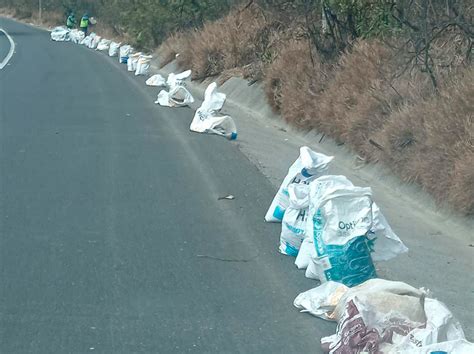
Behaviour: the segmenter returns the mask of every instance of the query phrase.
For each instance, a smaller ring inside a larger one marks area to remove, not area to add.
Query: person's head
[[[83,16],[85,18],[89,18],[88,14],[86,11]]]

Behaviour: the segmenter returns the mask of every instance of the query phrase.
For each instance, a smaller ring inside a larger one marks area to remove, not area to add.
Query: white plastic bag
[[[130,55],[128,60],[127,63],[127,69],[129,72],[133,72],[136,71],[137,67],[137,64],[139,59],[142,54],[143,53],[139,52]]]
[[[69,41],[70,39],[70,30],[65,27],[61,26],[57,27],[55,27],[51,32],[51,40],[56,41]]]
[[[397,235],[395,234],[377,205],[374,202],[372,206],[373,218],[373,224],[368,236],[370,240],[374,240],[372,259],[375,261],[385,261],[393,258],[400,254],[408,252],[408,248],[403,243]]]
[[[110,43],[108,55],[111,57],[119,56],[118,55],[119,51],[121,44],[122,43],[113,42],[113,41]]]
[[[343,296],[349,288],[340,283],[331,281],[324,283],[319,286],[299,294],[294,301],[294,306],[302,312],[306,312],[326,320],[335,321],[339,320],[334,315],[334,310]]]
[[[107,51],[109,49],[111,42],[112,41],[104,38],[102,38],[98,44],[96,48],[96,50],[101,51]]]
[[[80,44],[85,46],[89,48],[91,45],[93,39],[94,38],[90,35],[86,36],[80,43]]]
[[[85,36],[84,32],[76,29],[72,29],[69,34],[71,42],[78,44],[83,42],[82,41],[84,40]]]
[[[237,138],[237,130],[233,119],[229,116],[220,116],[218,111],[223,107],[226,97],[224,93],[217,92],[217,85],[214,81],[206,88],[204,100],[202,104],[196,111],[189,130],[201,133],[211,133],[225,136],[232,140]],[[174,75],[174,77],[168,79],[168,81],[174,80],[179,82]],[[186,74],[185,72],[180,75]]]
[[[132,51],[132,47],[129,45],[124,45],[120,47],[119,52],[119,63],[126,64],[127,64],[129,56],[130,55]]]
[[[92,40],[91,40],[89,48],[92,49],[96,49],[98,45],[102,39],[102,37],[98,35],[95,35],[93,36],[92,37],[93,33],[91,33]]]
[[[160,106],[173,107],[186,106],[194,102],[194,98],[185,87],[181,86],[176,86],[168,92],[162,89],[158,95],[156,103],[162,105]]]
[[[166,81],[164,77],[159,74],[155,74],[146,80],[146,85],[151,86],[164,86],[166,85]]]
[[[287,185],[294,184],[298,184],[303,183],[307,184],[312,180],[323,174],[327,169],[327,167],[333,158],[316,152],[305,146],[300,148],[300,155],[296,161],[292,165],[289,169],[287,174],[272,202],[265,216],[265,221],[270,222],[281,222],[286,209],[289,204]]]
[[[319,249],[319,254],[312,258],[308,272],[310,274],[316,272],[321,281],[325,281],[330,272],[326,268],[330,266],[327,262],[331,259],[321,255],[325,248],[330,247],[332,252],[343,252],[348,256],[351,247],[356,247],[361,250],[364,249],[369,252],[371,260],[367,260],[366,266],[371,267],[372,261],[384,261],[390,259],[409,250],[393,231],[387,222],[385,218],[376,204],[372,202],[371,213],[372,224],[366,233],[367,224],[363,229],[351,234],[351,238],[360,238],[354,246],[349,238],[340,238],[347,232],[346,228],[346,224],[352,228],[352,225],[346,221],[339,225],[339,221],[324,215],[322,216],[319,209],[326,195],[349,189],[356,188],[346,177],[340,176],[326,175],[318,178],[310,183],[310,203],[308,217],[308,221],[306,225],[306,235],[315,240],[321,236],[323,231],[318,220],[326,220],[331,219],[334,224],[331,229],[326,230],[325,237],[315,244]],[[351,210],[348,215],[341,215],[342,218],[350,219],[357,218]],[[352,255],[350,259],[357,258],[357,255]],[[339,244],[335,241],[339,237]],[[328,240],[328,237],[332,237],[332,240]],[[359,282],[365,280],[360,278]],[[353,207],[357,210],[357,205]],[[360,267],[362,263],[357,263]],[[334,206],[333,203],[328,206]],[[342,209],[340,212],[345,213]],[[328,274],[324,277],[325,272]],[[356,284],[351,282],[350,285]]]
[[[305,229],[308,212],[309,202],[309,186],[305,184],[290,184],[288,187],[289,201],[289,205],[283,217],[281,230],[279,252],[286,255],[297,256],[301,245],[305,237]]]
[[[332,280],[340,282],[348,286],[357,285],[369,279],[376,277],[375,267],[371,258],[372,245],[367,236],[372,227],[372,209],[371,188],[366,188],[349,186],[333,189],[324,189],[319,198],[313,199],[313,188],[310,197],[313,213],[309,213],[311,227],[309,236],[313,238],[316,250],[316,258],[313,258],[321,282]]]
[[[150,67],[150,64],[152,57],[151,55],[141,55],[138,60],[137,63],[137,65],[135,73],[136,76],[143,75],[147,75]]]
[[[300,247],[300,249],[297,256],[295,260],[295,265],[296,265],[298,269],[307,269],[307,268],[311,261],[312,257],[316,255],[316,253],[312,238],[306,237],[303,241]]]
[[[185,86],[185,80],[188,79],[191,75],[192,71],[191,70],[187,70],[185,71],[177,74],[171,73],[168,75],[167,82],[166,82],[170,89],[171,89],[177,86]]]
[[[424,309],[426,317],[426,324],[424,327],[416,328],[411,331],[405,336],[395,336],[392,338],[393,346],[390,353],[397,352],[412,352],[419,348],[439,343],[461,340],[465,340],[465,335],[459,322],[452,314],[446,306],[441,302],[435,299],[426,298],[424,305]]]

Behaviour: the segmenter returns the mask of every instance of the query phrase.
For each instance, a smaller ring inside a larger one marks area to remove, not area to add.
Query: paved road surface
[[[276,254],[276,243],[279,226],[264,224],[262,218],[275,189],[230,141],[214,136],[192,134],[187,130],[193,113],[190,109],[163,110],[152,103],[157,89],[151,89],[99,53],[68,43],[51,43],[48,33],[0,18],[0,26],[9,32],[17,44],[16,53],[0,76],[0,353],[41,353],[224,352],[319,352],[319,337],[333,333],[334,325],[297,312],[291,305],[295,295],[315,285],[295,269],[291,259]],[[218,201],[218,196],[235,194],[235,201]],[[210,256],[239,262],[222,261],[200,256]]]

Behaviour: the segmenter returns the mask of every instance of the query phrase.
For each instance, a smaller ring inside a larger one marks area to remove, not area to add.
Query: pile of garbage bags
[[[338,322],[335,335],[320,339],[324,353],[428,353],[445,350],[450,353],[474,353],[474,346],[466,340],[460,324],[442,302],[431,298],[426,290],[415,288],[405,283],[379,279],[373,262],[389,260],[409,250],[392,229],[373,198],[371,188],[354,186],[345,176],[326,174],[333,157],[318,153],[306,147],[301,147],[299,156],[289,169],[265,216],[266,222],[281,222],[279,253],[295,257],[295,263],[298,269],[305,269],[305,277],[320,280],[321,285],[298,295],[294,301],[294,307],[323,319]]]

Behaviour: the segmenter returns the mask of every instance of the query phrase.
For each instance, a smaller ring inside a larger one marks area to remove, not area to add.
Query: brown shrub
[[[159,47],[156,52],[157,55],[160,59],[160,68],[166,65],[172,61],[186,49],[190,44],[191,32],[175,32],[168,37]]]
[[[328,83],[330,75],[330,66],[322,63],[317,53],[311,52],[307,41],[301,40],[290,40],[283,46],[279,56],[266,68],[264,78],[265,91],[271,105],[275,111],[280,112],[285,120],[300,127],[307,127],[317,114],[317,109],[318,99]]]
[[[269,18],[265,17],[259,7],[254,5],[242,9],[236,9],[226,16],[214,22],[207,22],[201,30],[190,33],[184,45],[180,47],[180,55],[177,60],[180,67],[192,70],[193,79],[203,79],[207,77],[216,76],[227,70],[243,67],[244,77],[261,78],[262,62],[270,62],[275,51],[276,44],[279,39],[279,31],[275,30],[275,26],[280,26]]]
[[[474,69],[469,69],[440,91],[439,95],[433,97],[405,107],[393,115],[379,135],[380,140],[385,149],[380,155],[384,162],[406,181],[414,181],[420,184],[422,188],[430,193],[441,203],[449,202],[453,204],[456,209],[467,214],[473,214],[474,202],[474,174],[472,166],[474,156],[472,111],[474,106]]]

